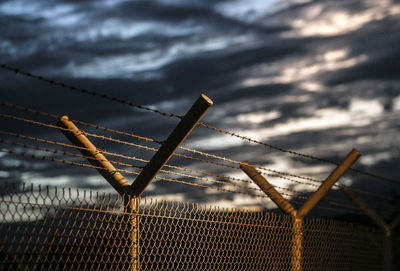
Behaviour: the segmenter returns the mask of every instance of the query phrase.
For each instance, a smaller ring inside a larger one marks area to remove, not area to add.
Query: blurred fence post
[[[320,186],[306,201],[298,211],[291,205],[289,201],[282,197],[282,196],[256,169],[253,165],[246,161],[241,163],[240,167],[262,190],[266,194],[270,197],[273,202],[275,202],[280,209],[291,216],[293,220],[292,231],[293,236],[292,239],[292,256],[291,261],[292,271],[301,271],[303,264],[303,219],[311,210],[315,206],[346,171],[358,158],[361,154],[355,149],[353,149]]]
[[[392,237],[393,231],[400,223],[400,217],[398,217],[389,224],[384,221],[377,213],[364,202],[361,199],[351,188],[345,187],[344,186],[343,191],[348,197],[352,201],[376,224],[382,229],[383,233],[383,252],[382,250],[383,256],[383,269],[381,270],[388,271],[392,271]]]

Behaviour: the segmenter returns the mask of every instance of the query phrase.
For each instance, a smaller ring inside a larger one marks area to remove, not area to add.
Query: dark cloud
[[[360,168],[397,179],[398,141],[394,135],[398,132],[399,97],[398,62],[399,33],[398,6],[395,2],[383,5],[367,1],[311,1],[300,3],[293,1],[278,1],[268,8],[263,4],[250,8],[254,3],[239,3],[228,1],[196,1],[190,4],[177,1],[64,1],[56,3],[18,1],[4,1],[0,10],[0,55],[4,63],[66,83],[165,111],[183,115],[203,91],[216,102],[204,119],[216,126],[246,134],[268,143],[338,161],[353,147],[358,147],[367,157],[358,164]],[[62,88],[2,70],[0,74],[0,99],[60,115],[66,114],[73,118],[161,140],[165,139],[179,121],[175,118],[168,118],[121,104]],[[328,174],[330,168],[319,162],[295,157],[199,127],[189,136],[186,145],[200,146],[211,153],[242,161],[246,159],[275,168],[285,165],[284,169],[319,178]],[[32,178],[38,183],[41,176],[47,180],[65,176],[73,187],[107,188],[106,183],[85,181],[97,175],[94,169],[79,168],[21,157],[6,155],[2,159],[0,172],[10,172],[9,181],[20,183]],[[209,202],[234,199],[233,195],[218,191],[212,194],[202,189],[192,189],[180,184],[158,181],[148,195],[167,194],[182,194],[188,199]],[[68,142],[59,131],[11,120],[0,119],[1,129],[64,142]],[[93,139],[99,147],[118,153],[151,159],[152,152],[113,142]],[[209,171],[220,174],[243,174],[237,169],[219,167],[190,160],[174,158],[171,163]],[[53,124],[56,120],[2,107],[1,113],[17,115]],[[398,191],[395,185],[383,185],[371,179],[368,183],[368,190],[389,195],[390,190]],[[85,130],[136,143],[150,144],[136,139],[85,127]],[[361,189],[365,180],[363,176],[350,175],[353,185]],[[21,161],[17,168],[7,161]],[[68,157],[74,161],[83,161],[78,158]],[[3,143],[3,148],[15,148]],[[293,184],[293,189],[303,189]]]
[[[398,64],[400,60],[400,54],[396,53],[394,54],[390,54],[386,56],[381,57],[378,59],[373,59],[367,62],[351,68],[345,69],[337,73],[333,74],[327,82],[328,85],[335,85],[349,83],[354,81],[365,80],[392,80],[397,81],[399,77],[399,69]]]

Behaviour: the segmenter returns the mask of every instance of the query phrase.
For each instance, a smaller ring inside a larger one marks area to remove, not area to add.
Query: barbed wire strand
[[[13,141],[2,139],[0,137],[0,143],[6,143],[11,145],[18,146],[23,148],[37,150],[58,154],[67,155],[75,157],[98,161],[98,159],[92,156],[87,156],[85,155],[72,153],[67,151],[63,151],[55,149],[42,147]],[[229,185],[244,189],[248,189],[260,192],[262,189],[256,188],[243,186],[227,182],[220,181],[187,174],[165,170],[161,169],[160,172],[176,175],[182,177],[190,178],[199,180],[203,181],[212,182],[220,184]],[[107,159],[103,161],[108,161],[113,164],[128,167],[143,168],[143,166],[140,166]]]
[[[162,141],[157,141],[157,140],[141,136],[135,134],[122,131],[109,128],[101,126],[96,124],[92,124],[87,122],[82,121],[73,119],[70,119],[71,121],[87,127],[95,128],[96,129],[114,133],[117,134],[128,136],[133,138],[151,142],[156,142],[154,143],[162,144]],[[5,106],[10,108],[27,112],[32,113],[43,116],[44,116],[59,120],[62,116],[42,111],[34,109],[28,107],[2,101],[0,101],[0,106]]]
[[[7,114],[0,114],[0,118],[5,118],[22,121],[28,123],[50,128],[66,131],[73,132],[73,130],[59,126],[45,123],[20,117]],[[105,140],[111,141],[135,147],[137,147],[153,151],[157,151],[157,149],[156,148],[148,147],[146,146],[133,143],[108,137],[87,132],[80,130],[84,135]]]
[[[81,124],[85,126],[103,130],[115,133],[126,135],[135,138],[157,143],[162,144],[162,142],[157,140],[141,136],[112,129],[106,128],[101,126],[80,121],[76,120],[70,120],[72,121]],[[1,102],[1,105],[20,110],[54,118],[58,120],[61,116],[41,111],[23,106],[18,105],[5,102]],[[216,159],[234,164],[240,165],[242,163],[235,160],[220,156],[196,150],[181,146],[178,147],[181,149],[190,152],[202,155],[203,156]],[[272,172],[278,174],[290,176],[304,179],[309,180],[315,182],[323,182],[323,180],[318,180],[308,177],[304,176],[300,176],[274,170],[269,169],[261,166],[255,165],[255,167],[264,170]],[[183,156],[184,158],[188,158],[187,156]],[[206,161],[198,159],[198,161]],[[233,168],[238,168],[237,166]]]
[[[84,135],[105,140],[112,141],[118,143],[140,148],[152,151],[156,151],[158,149],[138,144],[116,139],[109,137],[95,134],[87,132],[80,130]],[[0,117],[16,120],[22,121],[28,123],[56,129],[67,131],[73,131],[63,127],[45,123],[24,118],[7,114],[0,114]],[[218,166],[222,166],[236,169],[240,169],[240,166],[232,166],[222,163],[212,161],[177,153],[175,153],[172,155],[184,158],[198,161],[213,164]],[[258,166],[259,169],[261,169],[278,174],[290,176],[303,179],[321,183],[323,180],[317,180],[307,177],[283,172],[270,169],[264,167]],[[241,162],[226,158],[226,161],[240,165]]]
[[[73,148],[85,149],[87,148],[67,144],[63,143],[50,141],[36,138],[28,136],[11,133],[10,132],[0,131],[0,133],[6,134],[10,135],[42,142],[60,145]],[[232,178],[227,176],[223,176],[204,171],[200,171],[191,169],[168,165],[167,166],[171,168],[175,168],[187,171],[196,171],[199,173],[213,175],[227,179],[230,179],[234,181],[241,181],[247,183],[253,183],[249,181],[236,178]],[[55,128],[69,131],[69,129],[61,127],[43,123],[22,118],[14,116],[4,115],[7,117],[14,119],[30,122],[51,128]],[[300,184],[303,184],[311,186],[318,187],[318,185],[303,182],[296,180],[277,174],[269,174],[265,173],[263,174],[269,177],[278,177],[282,179]],[[237,166],[230,166],[222,163],[218,163],[213,161],[204,160],[199,158],[194,158],[189,156],[177,154],[179,156],[186,158],[194,159],[200,161],[236,169],[241,169]],[[122,155],[105,151],[104,150],[98,149],[98,150],[103,152],[103,153],[112,155],[127,159],[132,159],[146,163],[148,162],[148,160],[140,159],[135,157]],[[371,196],[379,197],[384,199],[388,198],[378,194],[374,195],[374,193],[369,192],[361,190],[358,190]],[[135,147],[138,147],[153,151],[156,151],[156,149],[147,147],[142,145],[134,144]],[[310,179],[306,177],[290,174],[296,177],[301,178]],[[104,138],[104,136],[100,136],[93,134],[85,133],[97,137]],[[280,172],[268,169],[270,171],[275,172],[281,173]],[[126,143],[130,145],[134,143],[126,142]],[[341,186],[335,185],[336,188]],[[118,140],[119,144],[122,142]],[[286,175],[290,175],[287,172]],[[5,114],[0,114],[1,116]]]
[[[70,120],[72,121],[88,127],[89,127],[119,134],[124,135],[138,139],[157,143],[161,144],[164,142],[153,139],[147,137],[139,136],[134,134],[121,131],[104,127],[98,125],[85,122],[77,120]],[[1,102],[1,105],[6,106],[11,108],[25,111],[58,119],[60,118],[60,116],[53,114],[18,105],[5,102]],[[198,154],[210,158],[212,158],[240,165],[242,163],[235,160],[220,156],[204,152],[181,146],[179,146],[179,149]],[[324,181],[304,176],[297,175],[278,171],[266,168],[258,165],[254,165],[254,167],[259,169],[268,171],[283,175],[304,179],[314,182],[322,183]],[[362,171],[355,169],[350,168],[350,170],[362,173]],[[189,158],[186,156],[180,156],[189,159],[193,159],[194,157]],[[204,160],[195,159],[193,160],[203,161],[204,163]],[[176,155],[180,154],[173,154]]]
[[[87,167],[96,169],[105,170],[105,168],[91,165],[89,164],[75,162],[62,159],[58,159],[53,157],[44,156],[31,154],[24,152],[17,152],[10,150],[4,149],[0,149],[0,152],[4,152],[9,154],[22,156],[40,160],[45,160],[53,162],[57,162],[73,166]],[[253,197],[267,198],[270,200],[268,196],[261,194],[248,193],[240,191],[231,190],[214,186],[201,184],[168,178],[164,177],[156,176],[155,179],[163,180],[164,181],[178,183],[198,187],[216,190],[223,192],[234,193],[240,194]],[[117,172],[122,172],[137,175],[140,173],[132,170],[116,169]],[[317,205],[316,208],[328,210],[335,212],[340,212],[338,210],[323,206]],[[294,196],[286,193],[282,193],[283,196],[292,197],[296,199],[306,200],[305,197]],[[304,203],[292,199],[292,202],[301,204]]]
[[[172,113],[166,113],[156,109],[149,108],[139,104],[137,104],[118,98],[104,94],[98,93],[94,91],[85,89],[70,85],[30,73],[14,67],[5,64],[1,64],[0,68],[19,74],[35,79],[46,82],[50,84],[75,91],[83,94],[87,94],[105,99],[134,107],[143,110],[150,112],[156,113],[168,117],[172,117],[181,118],[183,117]],[[270,144],[253,139],[249,137],[240,135],[233,132],[218,128],[208,124],[201,122],[197,123],[204,127],[215,131],[221,133],[236,137],[243,140],[262,145],[271,149],[297,156],[303,157],[309,159],[337,165],[340,163],[327,159],[321,158],[311,155],[289,150]],[[357,173],[369,176],[373,178],[382,180],[396,184],[400,184],[400,181],[395,180],[362,170],[354,168],[348,169]]]
[[[65,155],[93,160],[99,160],[91,156],[87,156],[59,150],[47,148],[13,141],[2,139],[0,139],[0,142],[29,149],[39,150],[47,152],[60,154]],[[187,178],[204,181],[212,183],[216,183],[235,187],[241,189],[248,190],[252,190],[256,192],[262,192],[262,190],[258,188],[248,187],[221,181],[217,180],[211,180],[207,178],[200,177],[188,174],[183,174],[175,172],[168,170],[161,170],[161,172]],[[276,188],[280,190],[284,190],[290,192],[290,194],[283,192],[279,192],[283,195],[287,196],[291,198],[295,198],[303,200],[307,200],[309,196],[300,196],[300,194],[305,195],[305,193],[297,191],[274,185],[272,185]],[[341,207],[345,207],[349,209],[357,209],[357,208],[342,201],[334,200],[325,197],[322,201],[328,204],[337,206]],[[111,163],[127,167],[144,168],[141,166],[133,165],[116,161],[109,160]],[[231,190],[231,192],[240,193],[240,191],[236,190]]]
[[[59,150],[32,145],[3,139],[0,139],[0,143],[6,143],[11,145],[18,146],[23,148],[37,150],[65,155],[92,160],[99,160],[96,158],[91,156],[87,156]],[[262,190],[258,188],[249,187],[247,186],[243,186],[227,182],[217,180],[213,180],[206,178],[183,173],[175,172],[168,170],[163,170],[163,169],[159,172],[176,175],[182,177],[188,178],[215,183],[232,186],[243,189],[247,189],[259,192],[262,192]],[[118,161],[108,160],[110,163],[120,165],[127,167],[143,168],[143,166],[139,166],[131,164],[119,162]],[[281,189],[285,189],[284,187],[278,187]],[[300,198],[305,200],[305,197]]]
[[[89,164],[75,162],[62,159],[58,159],[53,157],[44,156],[31,154],[24,152],[18,152],[10,150],[4,149],[0,149],[0,152],[8,153],[9,154],[22,156],[34,159],[41,160],[45,160],[53,162],[57,162],[65,164],[83,167],[87,167],[96,169],[105,170],[105,168],[91,165]],[[267,196],[254,194],[231,190],[214,186],[207,185],[194,183],[175,179],[158,176],[156,176],[155,179],[164,180],[164,181],[173,182],[190,185],[197,187],[208,188],[218,190],[224,192],[237,193],[250,196],[254,196],[258,197],[267,198]],[[123,172],[131,174],[137,175],[140,173],[135,171],[129,170],[117,169],[118,172]]]
[[[108,159],[100,160],[92,156],[87,156],[82,154],[78,154],[66,151],[49,148],[42,147],[34,145],[27,144],[9,140],[1,139],[0,137],[0,143],[5,143],[10,145],[17,146],[28,149],[38,150],[51,153],[65,155],[71,156],[79,158],[83,158],[91,160],[100,161],[109,161],[115,164],[127,167],[142,168],[145,166],[140,166],[138,165],[125,163],[117,161],[107,160]]]
[[[84,131],[80,131],[86,135],[105,140],[113,141],[119,143],[154,151],[157,151],[157,149],[137,144],[120,140],[114,139],[110,137],[107,137],[90,133]],[[27,119],[25,118],[10,115],[6,114],[0,114],[0,117],[4,117],[16,120],[18,120],[30,123],[47,127],[52,128],[60,129],[61,130],[70,131],[70,129],[45,123]],[[295,181],[291,179],[281,175],[286,175],[321,183],[324,181],[315,180],[311,178],[292,174],[278,171],[262,167],[259,168],[278,174],[279,177],[290,181]],[[197,158],[181,154],[174,154],[176,155],[185,158],[199,161],[209,163],[220,166],[224,166],[237,169],[241,168],[238,166],[231,166],[221,163],[211,161],[199,158]],[[240,162],[229,159],[226,159],[233,163],[241,164]],[[270,174],[268,176],[276,176]]]

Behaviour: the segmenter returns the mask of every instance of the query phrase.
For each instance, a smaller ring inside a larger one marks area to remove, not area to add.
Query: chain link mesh
[[[92,192],[67,189],[47,188],[41,189],[32,186],[28,189],[19,187],[8,187],[1,189],[0,202],[0,270],[160,270],[291,270],[293,236],[292,227],[293,223],[290,217],[267,212],[259,212],[203,206],[197,204],[160,201],[149,199],[131,199],[111,194],[100,194]],[[383,234],[376,228],[327,219],[312,219],[304,221],[303,231],[302,270],[381,270]]]

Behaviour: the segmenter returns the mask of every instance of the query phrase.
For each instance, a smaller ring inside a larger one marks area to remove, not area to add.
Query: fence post
[[[132,271],[140,270],[140,262],[139,255],[140,257],[139,234],[139,217],[138,215],[140,203],[140,198],[136,197],[132,197],[131,195],[124,195],[124,220],[126,223],[128,231],[127,230],[128,235],[125,239],[129,240],[129,244],[128,249],[130,258],[129,261],[129,265]]]
[[[175,151],[191,132],[213,103],[206,95],[202,94],[185,115],[173,131],[163,143],[159,149],[150,161],[143,169],[131,186],[127,181],[110,162],[106,159],[89,139],[84,135],[83,131],[79,130],[71,120],[66,116],[61,117],[57,124],[64,129],[60,129],[64,134],[77,148],[87,159],[91,164],[97,167],[99,172],[123,198],[124,202],[124,220],[129,230],[126,239],[129,240],[128,248],[130,257],[129,262],[131,271],[140,271],[140,263],[139,228],[140,222],[138,214],[140,197],[144,190],[173,154]]]
[[[400,217],[398,217],[389,224],[384,221],[377,213],[364,202],[362,201],[360,197],[353,192],[351,188],[347,187],[343,187],[343,191],[348,197],[352,201],[376,224],[382,229],[383,233],[384,240],[383,247],[383,271],[392,271],[392,235],[393,231],[400,223]]]
[[[301,271],[303,263],[303,219],[310,211],[339,179],[345,172],[358,158],[361,154],[354,148],[320,186],[307,200],[299,210],[297,210],[291,205],[289,201],[282,197],[282,196],[249,162],[245,161],[239,166],[262,190],[266,194],[270,197],[272,201],[276,203],[279,208],[292,217],[292,232],[293,236],[292,241],[292,258],[291,263],[293,271]]]
[[[293,233],[292,240],[292,270],[296,271],[300,271],[302,270],[303,262],[303,218],[299,218],[295,216],[291,218],[293,222],[292,235]]]

